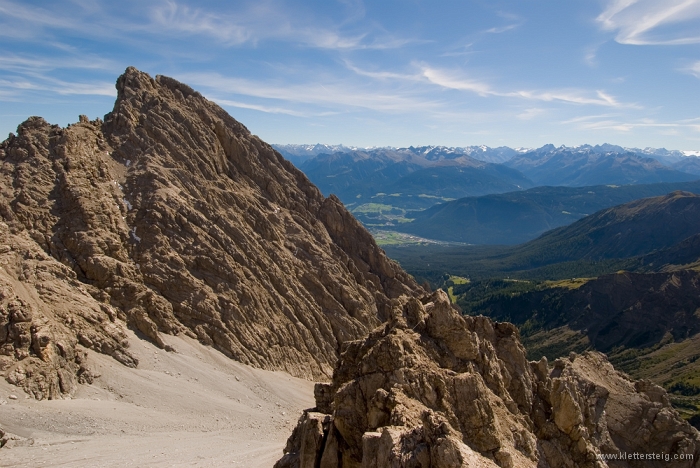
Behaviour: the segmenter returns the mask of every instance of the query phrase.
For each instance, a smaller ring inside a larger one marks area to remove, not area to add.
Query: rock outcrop
[[[32,116],[0,146],[0,370],[8,381],[20,385],[37,398],[56,398],[73,391],[76,382],[92,378],[84,361],[85,347],[111,355],[126,366],[138,365],[129,353],[123,335],[124,326],[133,327],[164,348],[160,333],[186,333],[240,361],[263,368],[285,370],[295,376],[318,379],[330,376],[341,343],[359,338],[388,318],[391,299],[420,290],[413,280],[379,249],[368,232],[349,214],[335,197],[324,198],[302,173],[219,107],[185,85],[164,76],[154,78],[131,67],[117,81],[118,96],[113,111],[102,121],[81,116],[79,122],[63,129]]]
[[[346,344],[330,384],[316,384],[316,407],[303,414],[275,468],[466,467],[659,467],[663,466],[694,467],[700,459],[700,434],[673,411],[663,389],[647,381],[632,381],[613,369],[603,354],[592,352],[557,360],[550,366],[545,359],[528,363],[515,326],[507,323],[496,323],[485,317],[463,317],[454,312],[445,293],[440,290],[428,297],[395,299],[391,320],[362,339]]]

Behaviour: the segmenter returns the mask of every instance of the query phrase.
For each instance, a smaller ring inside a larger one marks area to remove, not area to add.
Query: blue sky
[[[92,0],[38,1],[0,0],[0,135],[4,136],[30,115],[40,115],[61,126],[76,121],[80,113],[99,118],[111,110],[115,96],[114,81],[130,64],[152,75],[164,74],[185,82],[219,104],[254,133],[271,143],[322,143],[364,146],[473,145],[538,147],[548,143],[569,145],[611,143],[626,146],[700,150],[700,0],[448,0],[427,2],[422,0],[224,1],[159,0],[111,2]]]

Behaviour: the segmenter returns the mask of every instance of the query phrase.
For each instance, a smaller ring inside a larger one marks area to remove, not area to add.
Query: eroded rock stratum
[[[664,389],[647,381],[633,382],[613,368],[602,354],[594,352],[555,361],[551,367],[544,358],[539,362],[527,362],[516,328],[509,323],[496,323],[485,317],[462,317],[452,309],[446,294],[441,291],[419,298],[404,297],[394,301],[391,319],[363,339],[346,344],[330,384],[316,384],[316,407],[303,414],[275,468],[367,468],[528,467],[549,468],[572,467],[697,467],[700,459],[700,435],[671,408]],[[628,454],[629,460],[606,460],[603,456]],[[660,459],[631,459],[635,453]]]
[[[118,96],[113,111],[102,121],[81,117],[79,122],[63,129],[34,116],[0,145],[0,369],[6,379],[38,398],[56,398],[73,392],[76,383],[93,378],[85,361],[85,347],[111,355],[126,366],[137,366],[124,338],[124,327],[131,326],[164,347],[160,334],[186,333],[244,363],[311,379],[329,377],[341,342],[359,338],[388,318],[391,299],[418,291],[417,284],[380,250],[371,237],[334,196],[325,199],[306,177],[226,112],[185,85],[164,76],[154,78],[131,67],[117,81]]]

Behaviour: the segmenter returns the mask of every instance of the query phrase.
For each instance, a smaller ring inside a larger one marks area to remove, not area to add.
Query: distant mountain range
[[[529,240],[551,228],[565,225],[597,210],[644,197],[662,195],[674,190],[700,191],[697,185],[683,185],[700,178],[700,159],[695,152],[649,148],[627,148],[608,144],[571,147],[547,145],[537,149],[477,146],[453,148],[443,146],[364,148],[318,145],[276,145],[276,149],[293,161],[325,195],[336,194],[359,220],[369,228],[394,230],[437,240],[473,243],[513,244]]]
[[[539,149],[515,156],[505,163],[509,167],[519,170],[538,185],[584,186],[602,184],[638,184],[662,182],[676,182],[694,180],[697,176],[676,170],[671,165],[685,162],[675,153],[666,155],[662,157],[660,151],[639,153],[611,145],[590,146],[586,145],[574,148],[561,147],[557,148],[552,145],[546,145]],[[659,159],[665,160],[670,166],[662,164]],[[652,153],[655,157],[649,157]]]
[[[312,145],[273,145],[277,150],[301,169],[327,195],[334,192],[347,205],[367,203],[367,198],[392,194],[397,198],[424,197],[420,203],[403,202],[387,204],[404,208],[421,209],[449,198],[456,198],[519,190],[545,185],[578,187],[592,185],[614,184],[619,185],[691,181],[700,177],[700,159],[697,152],[647,148],[627,148],[608,144],[571,147],[547,145],[537,149],[477,146],[461,147],[429,146],[401,148],[388,147],[366,148],[316,144]],[[456,173],[449,169],[420,173],[421,169],[438,168],[460,168]],[[400,180],[411,174],[410,180]],[[511,168],[506,170],[501,165]]]
[[[296,165],[300,165],[305,161],[321,154],[346,153],[357,151],[368,153],[379,151],[392,151],[404,154],[422,155],[426,160],[436,160],[441,158],[452,159],[461,156],[467,156],[485,162],[502,163],[512,158],[519,153],[529,151],[527,148],[516,148],[502,147],[492,148],[484,145],[463,147],[428,146],[402,148],[394,147],[370,147],[364,148],[340,145],[311,144],[307,145],[279,145],[271,145],[286,158]]]
[[[438,202],[468,196],[507,192],[532,187],[533,183],[519,171],[500,164],[490,163],[475,159],[467,154],[432,147],[426,148],[355,150],[319,155],[304,162],[300,167],[325,195],[336,194],[348,207],[355,208],[363,204],[373,203],[405,209],[424,209]]]
[[[522,147],[512,148],[504,146],[493,148],[484,145],[460,147],[432,146],[426,146],[402,148],[394,147],[359,147],[342,145],[310,144],[273,144],[272,146],[286,158],[296,165],[321,154],[345,153],[356,151],[371,152],[381,150],[392,150],[397,151],[406,150],[418,153],[429,153],[445,155],[453,154],[460,155],[466,155],[485,162],[503,163],[520,154],[538,151],[554,145],[546,145],[539,149]],[[558,147],[563,149],[576,150],[583,148],[591,148],[594,152],[631,153],[655,159],[665,165],[670,166],[684,160],[689,156],[700,156],[700,151],[690,151],[668,150],[664,148],[644,148],[624,147],[608,144],[594,146],[584,145],[573,147]]]
[[[693,157],[685,157],[681,160],[673,164],[673,167],[677,170],[696,175],[700,175],[700,157],[695,156]]]

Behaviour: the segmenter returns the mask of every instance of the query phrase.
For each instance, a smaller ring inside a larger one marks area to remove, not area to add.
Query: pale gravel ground
[[[20,389],[0,380],[0,427],[27,440],[9,442],[13,446],[0,449],[0,467],[217,467],[221,466],[270,467],[281,457],[283,447],[303,409],[313,407],[313,383],[292,377],[285,373],[254,369],[231,360],[222,354],[186,337],[164,337],[178,352],[168,353],[132,335],[130,349],[141,361],[137,369],[128,369],[109,357],[90,352],[90,366],[102,375],[91,385],[83,385],[72,400],[37,401],[26,398]],[[8,399],[10,393],[19,396],[17,400]]]

